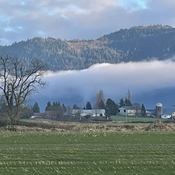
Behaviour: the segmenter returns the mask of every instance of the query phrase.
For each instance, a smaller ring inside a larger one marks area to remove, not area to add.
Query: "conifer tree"
[[[106,104],[106,105],[110,111],[111,116],[112,115],[116,115],[118,111],[118,107],[114,101],[109,98],[108,97]]]
[[[86,109],[92,109],[91,103],[89,102],[87,102],[86,107]]]
[[[50,100],[47,104],[46,109],[45,107],[45,111],[49,111],[51,107],[51,105]]]
[[[125,104],[123,98],[121,98],[119,104],[120,107],[125,106]]]
[[[35,102],[32,108],[32,111],[35,113],[40,113],[40,109],[38,104],[39,103]]]
[[[130,100],[129,99],[125,99],[124,103],[125,103],[126,106],[132,106],[132,104]]]
[[[142,117],[146,117],[146,112],[145,107],[142,103],[141,108],[141,115]]]

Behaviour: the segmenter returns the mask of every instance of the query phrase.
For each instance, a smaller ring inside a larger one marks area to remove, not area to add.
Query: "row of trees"
[[[63,117],[63,115],[67,110],[67,109],[63,103],[61,106],[60,102],[53,102],[51,105],[50,100],[47,104],[46,109],[45,107],[45,111],[51,111],[55,113],[56,117],[56,118]]]
[[[95,105],[93,105],[88,101],[83,109],[91,110],[92,109],[96,110],[101,109],[105,109],[106,117],[110,118],[110,115],[117,115],[119,108],[123,106],[130,106],[136,111],[135,115],[137,116],[141,116],[145,117],[146,116],[146,112],[145,108],[143,104],[141,105],[137,103],[131,103],[130,99],[131,99],[130,91],[127,92],[125,99],[121,98],[119,103],[115,103],[111,98],[109,98],[105,101],[103,92],[101,89],[98,94],[97,92],[96,98],[96,102]],[[47,114],[48,110],[50,115],[51,114],[53,115],[55,119],[59,119],[59,118],[64,116],[65,114],[69,116],[72,114],[72,109],[79,109],[79,110],[81,114],[82,107],[80,107],[75,104],[74,103],[73,107],[67,106],[67,107],[59,102],[53,102],[52,105],[50,101],[48,101],[46,106],[45,109],[45,114],[47,118]],[[36,101],[32,108],[32,112],[37,113],[41,112],[40,111],[39,105]]]
[[[136,112],[135,116],[141,116],[145,117],[146,116],[146,112],[145,107],[143,104],[141,105],[137,103],[131,103],[130,99],[131,99],[130,91],[127,92],[125,99],[121,98],[119,103],[115,103],[115,101],[110,98],[109,98],[105,101],[104,95],[102,90],[100,90],[98,94],[97,92],[96,98],[96,102],[95,105],[93,105],[88,101],[83,109],[91,110],[92,109],[105,109],[106,115],[108,117],[110,117],[110,115],[115,115],[117,114],[120,107],[125,106],[131,106],[133,110],[134,108]],[[45,107],[45,112],[49,111],[54,113],[53,114],[57,117],[55,118],[63,117],[64,114],[71,115],[72,108],[73,109],[80,109],[81,112],[82,107],[77,106],[79,105],[74,104],[73,107],[67,106],[67,107],[59,102],[54,102],[51,104],[50,100]],[[32,112],[37,113],[41,112],[40,111],[39,105],[36,101],[32,108]]]

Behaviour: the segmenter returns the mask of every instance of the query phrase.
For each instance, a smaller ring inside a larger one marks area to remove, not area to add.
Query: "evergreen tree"
[[[141,108],[141,115],[142,117],[146,117],[147,116],[146,113],[145,107],[142,103]]]
[[[32,108],[32,111],[35,113],[40,113],[40,109],[38,103],[36,101]]]
[[[28,119],[33,115],[34,112],[32,111],[32,107],[30,106],[23,106],[22,108],[21,106],[20,113],[20,118],[21,118],[25,119],[23,118]]]
[[[114,101],[109,98],[108,97],[106,104],[107,107],[109,108],[111,116],[112,115],[116,115],[118,111],[118,107]]]
[[[130,100],[129,99],[125,99],[124,103],[126,107],[127,106],[132,106],[132,104]]]
[[[119,104],[120,107],[125,106],[125,104],[123,98],[121,98]]]
[[[46,109],[45,107],[45,111],[47,111],[51,110],[51,105],[50,100],[47,104]]]
[[[86,109],[92,109],[91,103],[89,102],[87,102],[86,107]]]
[[[63,112],[64,114],[67,110],[64,104],[62,105],[61,106],[60,102],[54,102],[53,101],[52,106],[50,102],[48,102],[46,107],[45,110],[46,111],[52,111],[52,114],[58,118],[63,116]]]
[[[79,108],[75,103],[73,106],[73,109],[79,109]]]

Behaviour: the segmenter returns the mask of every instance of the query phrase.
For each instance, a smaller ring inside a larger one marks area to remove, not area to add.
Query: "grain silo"
[[[157,103],[156,106],[155,115],[156,113],[156,118],[161,118],[162,113],[163,109],[163,105],[161,103]]]

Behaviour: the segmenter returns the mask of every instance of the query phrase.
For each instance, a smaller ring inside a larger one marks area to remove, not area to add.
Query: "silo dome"
[[[163,106],[161,103],[157,103],[156,106],[156,111],[155,109],[156,117],[159,118],[160,118],[162,114],[163,108],[162,110]]]
[[[162,103],[157,103],[156,106],[158,107],[162,107],[163,106]]]

